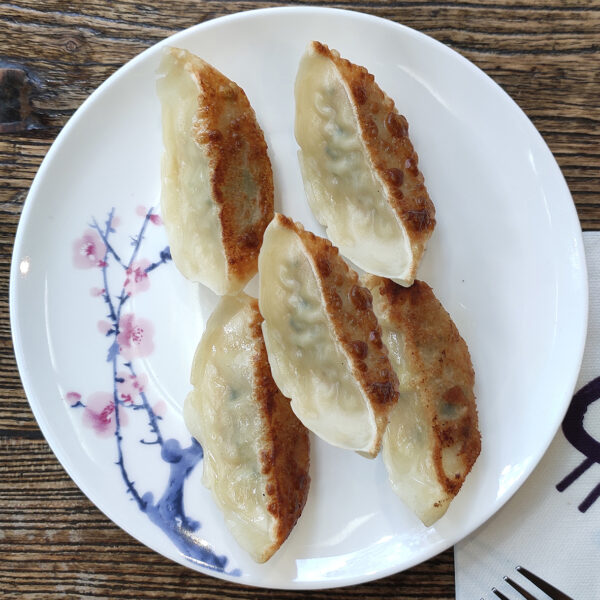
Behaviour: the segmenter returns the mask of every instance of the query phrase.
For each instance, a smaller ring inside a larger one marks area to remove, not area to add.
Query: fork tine
[[[502,600],[510,600],[510,599],[494,587],[492,589],[492,594],[493,592],[496,596]]]
[[[541,579],[537,576],[521,566],[517,566],[516,569],[519,573],[536,585],[540,589],[554,600],[573,600],[573,599],[550,584]]]
[[[508,577],[504,576],[504,580],[518,592],[527,600],[536,600],[538,599],[522,587],[517,583]]]

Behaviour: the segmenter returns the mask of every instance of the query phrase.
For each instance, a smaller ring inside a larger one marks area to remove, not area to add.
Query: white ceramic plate
[[[520,109],[495,83],[464,58],[429,37],[391,22],[357,13],[327,9],[293,8],[249,12],[208,22],[178,34],[141,54],[108,79],[82,106],[59,135],[40,168],[25,204],[15,246],[11,277],[11,313],[15,350],[25,390],[42,431],[62,464],[84,493],[112,520],[143,543],[185,566],[245,584],[287,588],[322,588],[362,582],[403,570],[444,550],[483,523],[516,491],[544,453],[560,422],[573,389],[583,350],[587,312],[587,284],[580,228],[569,191],[547,146]],[[282,549],[265,565],[255,565],[233,540],[208,492],[201,485],[200,447],[189,439],[181,415],[193,352],[217,298],[209,290],[185,281],[168,259],[167,242],[158,214],[161,138],[159,105],[155,92],[156,69],[165,44],[185,47],[206,59],[244,88],[255,109],[269,145],[276,183],[276,208],[321,233],[306,204],[297,161],[293,129],[293,81],[300,56],[309,40],[322,40],[353,61],[366,66],[406,116],[439,221],[419,274],[430,283],[466,338],[474,361],[483,450],[474,470],[445,517],[428,529],[400,503],[388,484],[381,458],[371,461],[313,440],[310,495],[301,519]],[[115,391],[122,403],[116,412],[112,399]],[[121,324],[118,340],[112,332],[116,321]],[[123,291],[131,295],[124,303],[119,298]]]

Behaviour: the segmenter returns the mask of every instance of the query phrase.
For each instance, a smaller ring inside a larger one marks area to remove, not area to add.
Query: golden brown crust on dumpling
[[[265,490],[268,497],[267,509],[276,520],[275,541],[269,552],[265,553],[263,560],[268,560],[287,538],[301,514],[307,499],[310,482],[309,470],[310,454],[308,430],[303,426],[291,409],[289,399],[282,394],[273,380],[261,329],[262,318],[260,314],[257,301],[252,299],[252,307],[257,316],[251,326],[251,337],[257,342],[257,351],[254,358],[254,384],[256,399],[264,425],[263,438],[266,445],[259,456],[263,475],[267,476],[268,480]]]
[[[418,264],[435,226],[435,209],[426,189],[423,176],[418,167],[418,156],[409,138],[407,119],[398,113],[392,100],[379,88],[373,76],[366,69],[340,57],[338,52],[315,40],[311,45],[315,51],[333,62],[341,76],[351,97],[354,109],[374,168],[381,179],[386,185],[390,203],[407,230],[414,257],[414,266],[411,278],[415,275]]]
[[[325,309],[337,335],[350,359],[352,372],[366,393],[373,408],[378,429],[382,435],[388,420],[389,411],[398,400],[398,380],[389,361],[387,349],[381,339],[381,330],[372,308],[372,298],[369,290],[360,285],[356,272],[351,269],[339,255],[338,249],[327,240],[307,231],[298,223],[281,214],[276,214],[276,218],[280,224],[294,231],[300,238],[313,264],[325,302]],[[374,455],[378,453],[381,439],[380,435]]]
[[[387,318],[404,335],[404,358],[407,364],[407,371],[411,373],[411,387],[415,387],[431,419],[434,441],[433,459],[439,482],[447,493],[453,496],[457,494],[481,451],[481,441],[474,392],[474,373],[467,345],[447,312],[426,283],[417,280],[411,287],[405,288],[387,279],[370,276],[366,280],[368,287],[384,299]],[[444,449],[454,448],[461,465],[459,472],[446,473],[442,459]],[[438,415],[451,414],[454,418],[445,420]]]
[[[212,173],[211,184],[213,197],[218,204],[226,259],[232,276],[240,280],[247,281],[256,273],[258,256],[264,232],[273,215],[273,180],[271,166],[263,133],[257,122],[255,114],[243,90],[213,67],[200,59],[194,62],[195,75],[201,90],[201,102],[194,128],[195,139],[205,147]]]

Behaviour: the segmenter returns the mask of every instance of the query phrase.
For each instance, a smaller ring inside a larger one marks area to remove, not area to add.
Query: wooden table
[[[12,349],[8,303],[9,269],[14,236],[29,186],[43,158],[62,126],[91,92],[117,68],[144,49],[178,30],[222,15],[260,7],[286,5],[280,2],[202,1],[132,0],[103,1],[17,0],[0,6],[0,285],[0,589],[4,598],[108,597],[115,598],[337,598],[449,599],[454,597],[453,555],[452,549],[413,569],[374,583],[333,591],[303,593],[255,590],[206,577],[170,562],[143,546],[115,526],[87,500],[57,462],[37,426],[23,392]],[[584,229],[600,229],[600,0],[548,0],[530,3],[523,0],[397,1],[340,1],[332,6],[358,10],[400,22],[424,32],[459,51],[495,79],[527,113],[547,141],[567,179]]]

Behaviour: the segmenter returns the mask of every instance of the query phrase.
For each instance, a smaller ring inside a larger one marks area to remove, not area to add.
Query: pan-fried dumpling
[[[370,292],[359,285],[357,274],[350,270],[331,243],[310,233],[283,215],[277,214],[266,230],[259,260],[260,287],[259,302],[264,321],[262,327],[274,380],[285,395],[291,398],[291,407],[303,424],[326,441],[336,446],[363,452],[370,457],[378,453],[390,410],[398,399],[397,382],[381,339],[381,331],[372,309]]]
[[[382,454],[393,489],[428,527],[445,514],[450,502],[457,494],[480,452],[481,445],[474,391],[474,373],[467,346],[450,317],[427,284],[417,280],[411,288],[402,287],[388,280],[370,276],[365,282],[373,295],[373,307],[382,328],[382,337],[399,380],[400,397],[384,436]]]
[[[162,213],[174,263],[185,277],[204,284],[218,294],[236,294],[257,271],[257,259],[264,231],[273,215],[273,179],[264,136],[243,90],[206,62],[184,50],[172,48],[166,52],[160,67],[161,75],[157,87],[162,106],[164,152],[162,162],[162,186],[161,203]]]
[[[301,60],[295,84],[296,111],[295,136],[300,147],[299,160],[309,204],[317,220],[326,227],[328,236],[344,256],[367,272],[390,278],[404,285],[410,285],[413,281],[427,241],[431,235],[435,224],[435,209],[428,195],[418,164],[418,157],[408,136],[408,121],[396,111],[393,101],[380,89],[366,69],[341,58],[337,52],[318,42],[312,42]]]
[[[259,563],[268,560],[287,538],[299,517],[306,501],[309,487],[309,443],[308,432],[291,410],[289,400],[283,396],[273,381],[261,332],[261,317],[256,300],[242,293],[236,297],[224,297],[209,319],[194,359],[191,378],[194,389],[187,397],[184,408],[185,421],[192,434],[201,444],[204,450],[203,483],[212,491],[214,499],[224,514],[226,524],[240,545]]]

